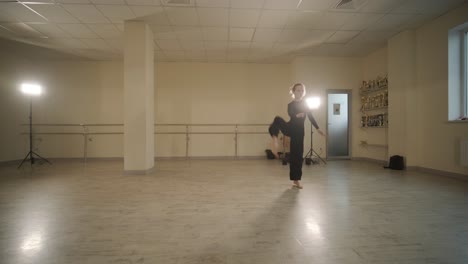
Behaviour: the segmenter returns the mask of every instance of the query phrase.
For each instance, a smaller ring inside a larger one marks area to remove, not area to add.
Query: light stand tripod
[[[326,162],[313,148],[313,126],[311,123],[310,138],[310,148],[304,158],[306,165],[317,164],[321,162],[317,161],[314,161],[313,157],[314,153],[318,158],[320,160],[325,164],[326,164]]]
[[[31,166],[33,165],[35,160],[33,155],[35,155],[41,159],[51,164],[51,162],[44,158],[39,155],[33,151],[32,128],[32,98],[30,98],[30,104],[29,123],[29,151],[21,163],[18,167],[18,169],[20,168],[27,159],[29,156]]]

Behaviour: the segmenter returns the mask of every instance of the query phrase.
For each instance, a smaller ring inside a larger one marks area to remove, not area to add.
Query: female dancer
[[[305,96],[305,85],[301,83],[295,83],[290,90],[290,93],[294,100],[288,104],[288,114],[290,117],[290,121],[286,122],[283,118],[276,116],[269,128],[269,132],[272,138],[272,151],[277,157],[277,138],[280,130],[285,136],[290,136],[290,180],[293,181],[293,187],[301,189],[303,188],[300,182],[302,174],[304,135],[304,126],[305,116],[307,115],[310,121],[320,135],[325,136],[325,134],[320,130],[318,125],[310,110],[307,106],[305,101],[301,99]]]

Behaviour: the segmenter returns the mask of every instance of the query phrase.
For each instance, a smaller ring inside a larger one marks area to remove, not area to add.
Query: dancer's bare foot
[[[299,181],[293,181],[293,187],[295,187],[299,189],[303,189],[303,187],[300,183]]]

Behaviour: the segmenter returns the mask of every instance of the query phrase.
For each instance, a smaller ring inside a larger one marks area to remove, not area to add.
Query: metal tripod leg
[[[310,165],[310,163],[308,163],[307,159],[309,159],[312,164],[315,164],[320,162],[315,162],[312,157],[314,153],[325,165],[326,163],[326,161],[312,148],[311,147],[305,156],[304,157],[305,162],[306,160],[306,165]]]
[[[22,161],[18,167],[19,169],[27,159],[30,155],[32,159],[32,152],[28,152],[28,153]]]
[[[29,157],[31,161],[31,167],[33,163],[34,165],[34,156],[32,155],[35,155],[46,162],[50,164],[53,164],[50,161],[44,158],[38,154],[33,151],[30,151],[25,157],[18,167],[18,170],[28,158]]]
[[[52,164],[50,161],[44,158],[38,154],[33,151],[32,153],[39,157],[41,159],[47,162],[47,163]]]

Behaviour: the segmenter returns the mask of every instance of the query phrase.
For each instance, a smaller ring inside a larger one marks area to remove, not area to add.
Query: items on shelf
[[[388,107],[388,91],[386,90],[376,95],[371,95],[361,96],[361,111],[364,110],[370,110],[379,108]]]
[[[388,127],[388,113],[382,113],[384,114],[369,115],[365,115],[361,117],[361,127]]]
[[[370,92],[376,90],[384,89],[388,87],[388,78],[387,76],[383,77],[378,76],[376,80],[363,81],[360,90],[361,94],[362,93]]]

